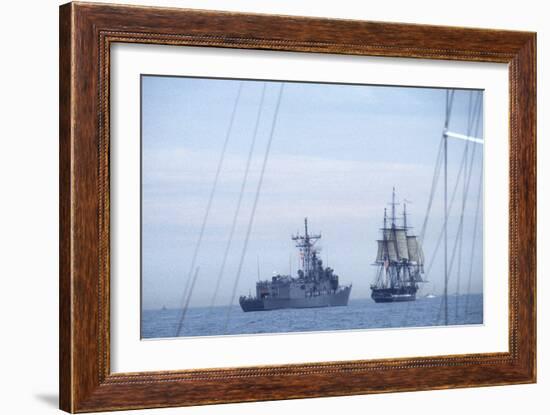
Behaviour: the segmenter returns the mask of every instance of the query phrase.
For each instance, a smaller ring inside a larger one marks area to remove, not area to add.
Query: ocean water
[[[444,324],[443,297],[439,296],[433,298],[419,297],[416,301],[396,303],[376,303],[370,299],[350,299],[348,306],[304,309],[287,309],[244,313],[239,306],[222,306],[210,308],[206,307],[189,308],[185,316],[180,336],[210,336],[248,334],[306,332],[363,329],[440,326]],[[483,296],[479,294],[448,296],[448,325],[462,325],[483,324]],[[145,339],[174,337],[180,313],[180,309],[162,309],[158,310],[142,310],[141,337]],[[230,320],[226,326],[228,311]]]

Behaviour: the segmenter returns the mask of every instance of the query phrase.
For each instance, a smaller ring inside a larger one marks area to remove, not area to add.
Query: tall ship
[[[425,282],[422,277],[424,270],[424,257],[421,244],[416,235],[412,234],[411,229],[407,223],[406,203],[403,203],[403,210],[402,223],[398,226],[396,216],[396,207],[401,204],[395,202],[395,187],[392,193],[391,214],[388,219],[386,207],[384,211],[383,228],[381,228],[381,239],[377,240],[378,249],[375,264],[377,271],[375,280],[371,287],[371,297],[376,303],[389,302],[414,301],[419,287],[419,283]]]
[[[263,280],[256,283],[256,295],[240,296],[239,301],[243,312],[273,310],[291,308],[307,308],[341,306],[347,306],[352,285],[343,286],[339,284],[339,278],[330,267],[325,267],[318,253],[319,249],[315,245],[317,241],[322,238],[320,234],[309,234],[307,217],[304,221],[305,229],[304,235],[294,235],[290,237],[295,242],[300,254],[302,269],[297,270],[297,276],[287,275],[275,275],[269,280]]]

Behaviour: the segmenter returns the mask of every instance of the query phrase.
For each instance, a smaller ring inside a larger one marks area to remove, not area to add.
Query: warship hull
[[[371,298],[377,303],[399,302],[412,301],[416,301],[416,297],[417,287],[402,287],[400,288],[372,288]]]
[[[347,306],[351,290],[351,286],[341,288],[337,291],[333,293],[299,298],[281,298],[267,297],[262,299],[247,297],[241,297],[239,301],[243,312],[261,311],[265,311],[294,308],[292,309],[308,308],[331,307],[338,306]]]

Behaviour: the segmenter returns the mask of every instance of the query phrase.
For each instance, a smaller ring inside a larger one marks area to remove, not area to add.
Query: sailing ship
[[[305,221],[305,235],[295,235],[290,238],[297,243],[295,247],[299,248],[302,268],[297,271],[297,276],[287,275],[275,275],[269,280],[264,280],[256,282],[256,295],[240,296],[239,301],[243,312],[272,310],[290,308],[307,308],[341,306],[347,306],[352,285],[343,286],[339,284],[339,278],[331,267],[324,267],[322,259],[318,256],[319,248],[315,247],[315,243],[321,238],[321,234],[309,234],[307,217]]]
[[[377,241],[378,245],[377,257],[374,264],[377,268],[376,280],[371,286],[371,297],[376,303],[389,302],[414,301],[419,287],[419,283],[425,282],[421,276],[424,272],[424,258],[421,245],[416,235],[411,234],[411,229],[407,223],[406,203],[403,203],[403,216],[401,225],[397,225],[396,212],[396,206],[400,204],[395,202],[395,187],[392,192],[391,217],[387,218],[387,208],[384,209],[384,222],[381,231],[381,239]]]

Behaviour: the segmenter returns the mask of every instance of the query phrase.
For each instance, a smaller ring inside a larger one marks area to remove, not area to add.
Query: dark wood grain
[[[59,347],[60,351],[59,372],[61,377],[59,399],[60,407],[68,411],[73,409],[72,388],[73,383],[71,362],[72,358],[71,340],[72,336],[71,305],[72,294],[71,283],[71,255],[72,249],[70,233],[71,221],[71,149],[72,134],[71,123],[73,118],[71,107],[72,98],[71,94],[72,90],[71,85],[72,25],[69,7],[60,8],[59,70],[59,100],[60,104],[59,125],[60,143],[59,166],[60,171],[59,182],[60,193],[59,206],[59,227],[60,249],[59,268],[60,272],[59,295]]]
[[[536,120],[536,37],[534,33],[357,21],[228,13],[159,8],[70,3],[60,8],[60,407],[69,412],[76,412],[313,397],[535,382],[536,377]],[[276,366],[119,374],[110,372],[109,293],[109,200],[109,74],[110,45],[115,42],[142,43],[273,50],[509,63],[510,72],[510,187],[509,352],[471,355],[301,364]]]

